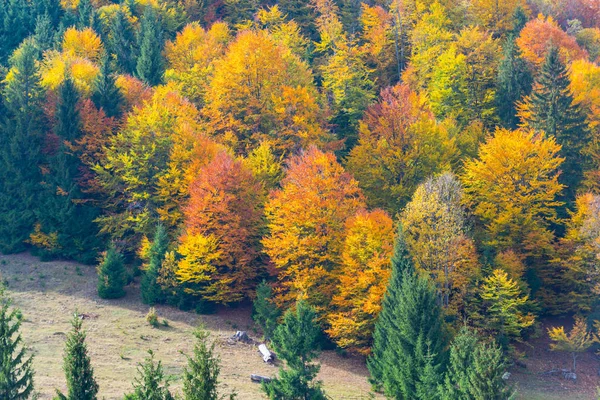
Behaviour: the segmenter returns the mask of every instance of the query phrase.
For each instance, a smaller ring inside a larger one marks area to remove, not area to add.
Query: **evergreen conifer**
[[[153,7],[147,6],[142,17],[138,40],[139,55],[137,59],[136,68],[136,76],[149,85],[154,86],[161,84],[164,70],[164,62],[162,54],[162,50],[164,42],[164,33],[161,24],[161,19]]]
[[[253,304],[253,319],[262,329],[266,339],[270,339],[272,336],[277,326],[277,320],[280,315],[280,311],[273,301],[272,296],[272,288],[265,280],[257,286],[256,293],[256,297]]]
[[[151,246],[150,250],[148,267],[143,276],[141,282],[141,291],[142,301],[146,304],[152,305],[157,303],[161,303],[165,301],[165,294],[158,282],[157,282],[165,255],[168,249],[169,240],[167,231],[163,225],[159,224],[157,227],[154,239]]]
[[[174,398],[169,390],[169,379],[165,379],[163,367],[161,362],[155,363],[154,360],[154,354],[152,351],[148,351],[149,355],[138,367],[138,377],[135,378],[134,387],[134,393],[126,396],[124,400],[173,400]]]
[[[135,37],[132,26],[127,16],[123,10],[119,9],[115,14],[110,25],[108,37],[106,42],[107,52],[113,55],[115,59],[118,71],[122,73],[133,75],[135,71],[136,59]]]
[[[111,68],[109,57],[105,56],[102,61],[100,73],[97,78],[95,84],[95,89],[92,100],[98,109],[102,109],[108,117],[113,117],[118,118],[121,114],[121,108],[123,101],[123,97],[120,90],[116,85],[116,81],[115,76]]]
[[[122,255],[117,251],[115,247],[111,244],[107,251],[103,261],[98,268],[98,295],[104,299],[113,299],[125,296],[124,287],[126,283],[126,272]]]
[[[498,70],[496,98],[497,111],[503,125],[507,128],[516,129],[519,123],[516,106],[517,102],[530,93],[532,86],[532,76],[525,60],[521,57],[519,49],[515,42],[513,37],[509,37],[506,41],[503,50],[504,56],[500,63]]]

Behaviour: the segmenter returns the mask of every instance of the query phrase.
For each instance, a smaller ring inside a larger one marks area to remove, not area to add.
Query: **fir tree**
[[[463,400],[477,399],[504,400],[512,398],[513,390],[507,386],[505,381],[502,377],[506,370],[506,366],[503,353],[500,347],[492,343],[486,343],[479,338],[476,332],[464,326],[451,344],[448,369],[443,383],[440,387],[440,399],[445,400]]]
[[[252,20],[259,8],[258,0],[224,0],[225,16],[224,20],[229,24],[233,26]]]
[[[86,337],[86,333],[82,328],[82,320],[76,311],[71,322],[73,329],[67,336],[64,360],[64,370],[67,382],[67,396],[57,391],[58,399],[65,400],[95,400],[99,389],[98,385],[93,375],[93,370],[85,341]]]
[[[407,255],[404,251],[404,256],[394,267],[384,300],[375,328],[373,348],[368,364],[374,384],[383,388],[386,395],[398,399],[427,399],[431,397],[423,397],[424,388],[432,387],[435,381],[440,382],[441,378],[439,374],[444,365],[445,357],[444,351],[445,343],[442,309],[438,303],[436,290],[427,277],[416,274]]]
[[[4,99],[4,116],[0,123],[0,251],[5,253],[25,250],[24,243],[32,231],[35,219],[35,211],[38,205],[40,188],[39,183],[41,178],[39,173],[40,153],[42,139],[41,130],[42,122],[40,118],[42,111],[38,106],[42,96],[37,69],[37,58],[39,53],[33,40],[26,40],[11,58],[12,78],[6,84],[3,95]]]
[[[111,244],[107,251],[103,261],[98,268],[98,295],[104,299],[115,299],[125,296],[124,287],[126,283],[126,272],[122,255],[117,251],[115,247]]]
[[[89,27],[93,28],[96,24],[96,13],[94,8],[90,0],[80,0],[77,6],[77,12],[76,21],[77,19],[76,25],[79,30],[82,30]]]
[[[32,31],[35,23],[35,16],[32,9],[32,2],[25,0],[0,0],[0,65],[5,65],[7,60],[11,54]]]
[[[149,251],[149,259],[148,266],[141,280],[141,294],[143,303],[151,305],[165,301],[165,295],[159,283],[157,282],[165,255],[168,249],[169,240],[167,231],[163,225],[159,224],[156,230],[155,236]]]
[[[0,282],[0,398],[4,400],[23,400],[31,397],[33,390],[33,378],[34,372],[32,368],[32,356],[26,358],[26,353],[25,349],[22,345],[22,338],[19,331],[21,325],[22,317],[20,310],[11,307],[11,301],[4,293],[4,289]]]
[[[52,28],[57,28],[63,16],[64,12],[63,8],[61,7],[60,0],[36,0],[34,3],[35,10],[35,14],[37,19],[47,17],[50,21]]]
[[[318,34],[315,22],[316,18],[315,12],[310,3],[304,0],[279,0],[278,5],[280,10],[288,19],[296,22],[304,35],[313,40],[318,40]]]
[[[126,396],[124,400],[173,400],[174,398],[169,390],[169,380],[165,378],[162,364],[160,361],[156,364],[154,361],[154,353],[150,350],[148,350],[149,356],[145,359],[144,364],[140,363],[138,367],[138,377],[135,378],[134,387],[134,393]]]
[[[43,52],[52,48],[54,44],[54,32],[55,28],[52,26],[52,22],[50,18],[47,14],[45,14],[36,18],[36,22],[34,34],[35,43],[40,54],[44,53]]]
[[[116,81],[115,76],[111,68],[109,57],[105,56],[102,61],[100,73],[97,78],[95,84],[95,90],[92,99],[97,108],[102,109],[108,117],[113,117],[118,118],[121,114],[121,108],[123,101],[123,97],[119,89],[116,85]]]
[[[188,364],[183,373],[183,391],[185,400],[219,400],[225,397],[218,394],[218,379],[220,371],[220,359],[214,352],[214,343],[210,345],[207,342],[209,334],[203,328],[199,327],[194,333],[196,340],[192,357],[187,356]],[[235,393],[228,396],[230,400],[235,399]]]
[[[272,336],[277,326],[277,321],[280,315],[280,310],[274,303],[272,297],[272,287],[264,281],[258,285],[256,291],[256,297],[253,304],[253,319],[262,329],[266,339],[270,339]]]
[[[553,46],[548,49],[546,58],[541,71],[535,82],[533,90],[531,94],[522,106],[523,109],[521,115],[525,123],[535,129],[555,137],[558,143],[562,146],[561,155],[566,159],[562,165],[563,171],[559,178],[559,182],[567,186],[564,192],[567,202],[575,200],[575,194],[583,178],[583,173],[588,165],[587,157],[581,151],[589,139],[589,133],[585,122],[586,117],[580,106],[573,102],[573,96],[570,90],[570,81],[567,69],[561,60],[558,49]]]
[[[149,85],[154,86],[161,83],[164,70],[164,62],[162,54],[162,50],[164,42],[163,38],[164,34],[160,18],[153,7],[147,6],[142,17],[140,31],[138,37],[139,58],[137,58],[136,73],[138,77]]]
[[[273,345],[279,358],[285,361],[287,368],[280,368],[278,377],[267,383],[263,383],[263,390],[271,400],[301,400],[305,399],[318,400],[327,398],[321,387],[321,382],[314,381],[321,366],[311,361],[318,356],[318,340],[320,333],[316,320],[316,314],[313,308],[304,301],[299,301],[296,305],[295,310],[288,310],[284,316],[283,323],[277,327],[272,340]]]
[[[530,93],[532,85],[532,76],[526,61],[520,56],[520,51],[513,38],[509,37],[506,41],[504,47],[504,56],[499,66],[497,81],[496,102],[498,115],[506,128],[516,129],[519,123],[516,106],[517,102]]]
[[[119,72],[132,75],[135,71],[135,38],[131,24],[127,16],[123,10],[119,9],[116,13],[109,28],[109,34],[106,42],[107,52],[114,56]]]

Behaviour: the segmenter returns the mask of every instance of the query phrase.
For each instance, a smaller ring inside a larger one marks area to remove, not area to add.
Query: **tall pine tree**
[[[136,42],[134,32],[131,23],[123,10],[119,9],[115,14],[110,25],[109,30],[108,38],[105,43],[108,53],[113,55],[119,72],[132,75],[135,73],[136,59]]]
[[[169,240],[166,228],[161,223],[157,227],[153,242],[149,250],[149,259],[147,268],[143,275],[141,282],[141,291],[142,301],[146,304],[152,305],[157,303],[161,303],[165,301],[165,295],[159,283],[157,282],[167,250],[168,250]]]
[[[164,371],[161,362],[155,363],[154,360],[154,354],[151,350],[147,352],[150,354],[138,368],[138,377],[135,378],[134,387],[134,393],[125,396],[125,400],[173,400],[174,398],[169,390],[169,380],[164,375]]]
[[[32,356],[27,357],[25,348],[22,345],[22,338],[19,331],[21,325],[22,317],[20,310],[11,307],[11,301],[4,293],[4,289],[0,283],[0,399],[7,400],[22,400],[30,398],[33,392],[33,381]]]
[[[121,107],[123,103],[123,97],[119,89],[116,85],[116,80],[115,75],[111,69],[111,65],[109,57],[105,56],[102,61],[100,72],[95,82],[95,90],[92,99],[97,108],[102,109],[108,117],[120,117],[122,112]]]
[[[76,311],[71,322],[73,328],[67,337],[64,359],[64,370],[67,382],[67,396],[57,391],[58,400],[96,400],[99,387],[93,375],[93,370],[85,341],[86,337],[86,333],[82,328],[82,320]]]
[[[0,65],[5,65],[7,60],[11,54],[34,29],[35,21],[34,11],[32,7],[33,2],[26,0],[0,0]]]
[[[35,220],[35,211],[38,206],[40,188],[39,183],[41,179],[39,170],[42,136],[41,132],[42,122],[40,117],[42,113],[39,103],[43,94],[39,82],[37,59],[39,53],[34,40],[26,40],[11,58],[11,79],[7,81],[4,91],[4,114],[0,124],[0,252],[18,252],[25,249],[25,243],[32,231]]]
[[[570,80],[567,69],[560,57],[558,48],[551,46],[548,50],[546,58],[541,71],[535,82],[532,92],[520,106],[519,114],[526,125],[555,137],[558,143],[562,146],[561,155],[566,159],[562,165],[563,171],[559,178],[559,182],[567,186],[563,193],[567,202],[574,201],[576,192],[583,178],[584,172],[589,165],[589,161],[582,151],[589,138],[589,134],[586,123],[586,116],[581,107],[573,102],[573,96],[570,90]]]
[[[504,56],[500,63],[498,70],[496,98],[497,111],[504,127],[512,129],[516,129],[519,123],[516,106],[520,100],[531,92],[532,84],[532,76],[526,61],[521,57],[519,49],[515,42],[513,37],[509,37],[506,41],[504,47]]]
[[[137,59],[136,70],[136,76],[149,85],[154,86],[160,84],[162,80],[164,69],[164,60],[162,55],[162,51],[164,43],[164,34],[160,17],[156,11],[152,6],[146,6],[144,13],[141,20],[140,30],[138,34],[138,41],[139,55]]]
[[[443,325],[443,312],[437,301],[436,289],[426,276],[421,276],[414,272],[414,268],[403,243],[402,234],[400,230],[392,265],[393,271],[375,328],[372,354],[368,361],[368,367],[371,373],[373,383],[383,389],[387,396],[397,399],[429,399],[430,394],[426,394],[431,387],[435,387],[441,380],[441,373],[445,363],[445,353],[446,337]]]

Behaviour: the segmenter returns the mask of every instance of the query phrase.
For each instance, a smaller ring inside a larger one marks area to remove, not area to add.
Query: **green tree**
[[[11,54],[21,43],[34,28],[35,16],[32,7],[33,2],[26,0],[0,0],[0,64],[5,65],[7,60]]]
[[[95,83],[95,90],[92,99],[97,108],[102,109],[108,117],[114,117],[118,118],[122,113],[121,107],[123,102],[123,97],[120,91],[116,85],[115,75],[111,69],[111,64],[108,56],[105,56],[102,62],[100,72]]]
[[[445,363],[445,355],[446,335],[444,331],[442,310],[437,300],[437,293],[435,288],[426,276],[416,274],[405,250],[403,260],[399,263],[400,267],[394,266],[386,294],[383,301],[383,307],[375,327],[373,350],[368,365],[373,383],[382,388],[387,396],[398,399],[430,399],[428,389],[441,382],[441,372]]]
[[[41,120],[42,111],[39,106],[43,93],[39,83],[37,60],[38,54],[34,40],[26,40],[10,59],[10,79],[6,82],[3,93],[4,105],[4,115],[0,122],[0,249],[4,253],[24,251],[25,247],[24,243],[29,237],[35,221],[35,211],[38,205],[40,175],[39,168],[42,137]]]
[[[501,348],[493,343],[486,343],[478,336],[477,332],[465,326],[454,339],[450,348],[448,368],[444,381],[440,388],[440,400],[503,400],[512,398],[513,392],[512,388],[508,387],[502,377],[507,367],[505,362],[503,353]]]
[[[303,300],[296,303],[295,310],[288,310],[284,316],[283,322],[275,331],[272,342],[278,357],[286,362],[287,369],[280,368],[278,377],[267,383],[263,383],[262,389],[271,400],[302,400],[306,399],[317,400],[327,398],[321,387],[321,383],[314,380],[321,366],[311,361],[318,356],[318,340],[320,333],[316,320],[315,310]]]
[[[208,345],[208,339],[209,333],[199,326],[194,333],[196,340],[192,357],[187,356],[188,364],[184,369],[183,374],[183,391],[185,400],[220,400],[226,398],[233,400],[236,396],[234,392],[228,396],[218,394],[218,379],[220,372],[220,360],[214,351],[214,343]]]
[[[66,396],[57,390],[57,398],[61,400],[95,400],[99,389],[98,385],[93,375],[93,369],[85,341],[86,337],[86,333],[82,328],[82,319],[76,311],[71,321],[73,329],[67,336],[64,360],[64,370],[67,382],[67,394]]]
[[[173,400],[174,398],[169,390],[169,378],[165,379],[163,367],[161,362],[155,363],[154,360],[154,353],[150,350],[148,350],[149,355],[138,367],[138,377],[136,377],[133,384],[134,388],[134,393],[126,396],[124,400]]]
[[[532,92],[519,107],[519,115],[524,123],[533,129],[541,131],[556,138],[557,143],[562,146],[560,155],[566,159],[562,166],[563,173],[559,176],[559,182],[567,186],[563,193],[567,201],[571,202],[575,200],[575,195],[583,178],[584,171],[589,167],[589,160],[581,151],[590,138],[586,123],[586,116],[581,107],[573,102],[573,95],[570,89],[570,80],[567,68],[561,60],[558,48],[553,46],[548,49],[544,64],[534,84]]]
[[[253,304],[253,320],[262,328],[265,338],[271,338],[277,326],[277,321],[280,315],[280,311],[273,301],[272,294],[272,287],[265,281],[264,281],[258,285],[256,289],[256,297]]]
[[[526,62],[521,56],[519,48],[516,44],[513,37],[511,35],[505,42],[503,49],[503,57],[498,68],[496,96],[496,102],[497,112],[504,127],[512,129],[516,129],[519,123],[516,106],[518,101],[531,92],[533,78]]]
[[[0,282],[0,398],[4,400],[23,400],[31,397],[33,390],[33,380],[34,372],[32,368],[32,356],[27,357],[26,351],[22,344],[22,338],[19,332],[22,320],[22,315],[19,309],[15,308],[11,308],[11,301],[4,293],[4,289]]]
[[[135,59],[136,51],[136,44],[135,37],[132,26],[125,12],[120,8],[115,14],[111,22],[109,29],[108,37],[105,44],[108,52],[113,55],[119,72],[129,74],[134,74],[136,65]]]
[[[122,255],[118,252],[113,244],[111,244],[106,253],[102,262],[98,268],[98,294],[101,298],[108,299],[113,299],[125,296],[124,287],[126,283],[126,272]]]
[[[148,256],[149,256],[148,265],[143,275],[141,282],[141,294],[143,303],[151,305],[165,301],[165,295],[157,280],[160,274],[163,262],[168,249],[169,239],[166,228],[161,223],[157,227],[153,242],[150,247]]]
[[[162,51],[164,43],[164,34],[161,20],[159,15],[152,6],[146,6],[144,13],[141,20],[140,30],[138,36],[138,42],[139,54],[136,65],[136,75],[147,84],[154,86],[162,82],[164,70],[164,60],[162,55]]]

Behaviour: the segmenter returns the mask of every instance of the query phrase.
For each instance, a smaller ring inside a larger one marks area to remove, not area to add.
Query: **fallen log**
[[[261,354],[264,362],[268,363],[272,363],[274,361],[275,357],[273,353],[269,351],[265,344],[260,344],[258,347],[259,351]]]
[[[250,378],[252,382],[261,383],[265,382],[266,383],[270,382],[272,379],[268,377],[263,376],[254,374],[252,374],[251,373]]]

